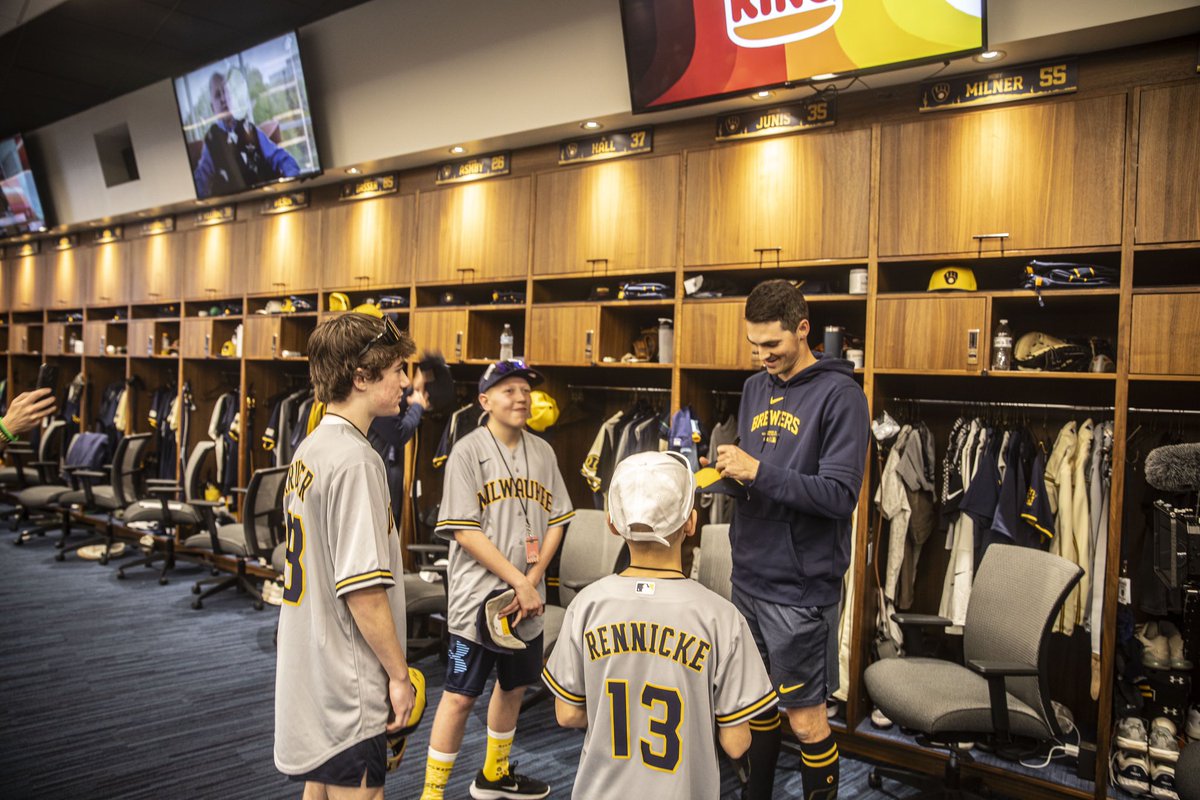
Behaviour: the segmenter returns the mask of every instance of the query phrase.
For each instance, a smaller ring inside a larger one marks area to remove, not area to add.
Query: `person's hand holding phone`
[[[33,429],[42,419],[56,411],[56,399],[51,388],[39,388],[19,395],[11,402],[2,422],[5,429],[14,437]]]

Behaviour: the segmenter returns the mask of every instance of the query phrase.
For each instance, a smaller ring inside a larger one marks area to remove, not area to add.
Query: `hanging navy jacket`
[[[869,439],[869,413],[864,392],[854,379],[852,362],[816,354],[817,362],[785,382],[763,371],[751,376],[744,385],[738,416],[739,447],[761,463],[756,478],[749,487],[748,499],[739,500],[731,531],[734,585],[750,595],[778,604],[797,606],[823,606],[840,602],[842,577],[849,564],[851,520],[862,482]]]

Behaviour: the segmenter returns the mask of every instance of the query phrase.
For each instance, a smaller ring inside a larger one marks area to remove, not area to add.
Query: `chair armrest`
[[[583,580],[563,580],[560,575],[559,582],[560,586],[568,588],[573,590],[578,591],[590,585],[593,581]]]
[[[893,613],[890,618],[901,626],[911,625],[916,626],[945,628],[950,626],[954,623],[950,619],[936,615],[905,613]]]
[[[1036,676],[1040,673],[1037,668],[1022,663],[971,659],[966,662],[968,667],[985,678],[1000,677],[1015,677]]]
[[[425,571],[439,573],[445,575],[448,570],[448,565],[442,564],[430,564],[426,565],[418,565],[418,572],[423,572]]]
[[[77,477],[93,478],[98,479],[104,479],[109,477],[109,467],[102,470],[87,470],[76,467],[64,466],[63,471],[70,475]]]
[[[216,508],[223,507],[227,504],[221,501],[193,500],[188,501],[188,505],[198,508],[207,508],[211,509]]]
[[[406,549],[410,552],[415,553],[444,555],[448,554],[449,550],[448,546],[432,544],[419,544],[415,543],[406,545]]]
[[[27,466],[38,468],[50,468],[57,467],[60,463],[57,461],[35,461],[27,464]]]
[[[231,493],[241,494],[243,495],[247,493],[247,488],[243,487],[232,487],[230,490]]]
[[[7,455],[24,456],[34,456],[35,454],[34,450],[27,445],[19,446],[14,444],[9,446],[5,451]]]
[[[147,493],[153,495],[176,495],[181,491],[181,487],[175,486],[152,486],[147,488]]]
[[[179,487],[179,483],[177,481],[169,479],[148,479],[144,482],[149,486],[168,486]]]

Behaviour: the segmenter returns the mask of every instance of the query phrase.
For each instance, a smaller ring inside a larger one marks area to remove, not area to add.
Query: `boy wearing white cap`
[[[750,743],[749,720],[778,702],[744,618],[731,603],[683,575],[681,557],[682,540],[695,533],[694,476],[678,452],[648,452],[630,456],[616,466],[608,494],[609,530],[629,541],[630,567],[586,587],[568,607],[557,643],[542,676],[555,697],[559,725],[587,729],[574,788],[574,797],[601,798],[652,797],[663,800],[719,797],[721,784],[713,732],[732,758],[742,757]]]

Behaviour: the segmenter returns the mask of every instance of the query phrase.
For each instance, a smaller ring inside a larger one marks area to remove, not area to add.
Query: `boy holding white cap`
[[[559,725],[587,729],[574,789],[574,797],[602,798],[651,797],[662,800],[720,797],[720,779],[713,733],[715,728],[722,748],[733,758],[741,758],[750,744],[749,719],[775,706],[777,699],[743,616],[726,600],[683,575],[681,557],[682,540],[695,533],[694,476],[678,452],[650,452],[633,455],[616,465],[608,495],[609,531],[628,540],[630,567],[584,588],[568,607],[557,643],[542,676],[555,697]]]

